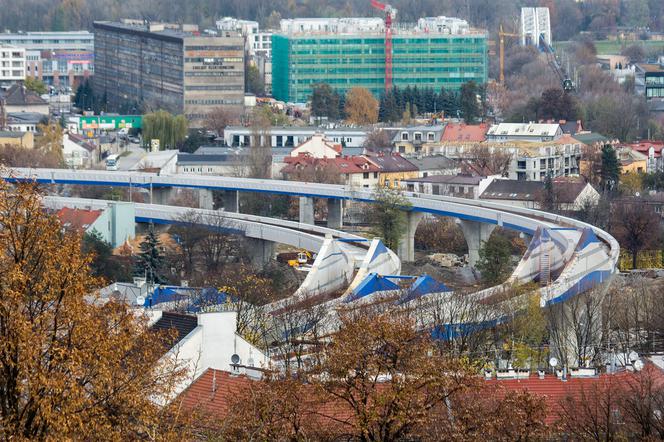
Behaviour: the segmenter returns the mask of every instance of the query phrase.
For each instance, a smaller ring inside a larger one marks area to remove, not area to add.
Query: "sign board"
[[[159,151],[160,145],[160,140],[158,139],[151,139],[150,145],[151,147],[151,152],[154,152]]]
[[[79,119],[79,128],[85,130],[91,129],[114,130],[125,128],[135,128],[140,129],[142,126],[142,116],[138,115],[123,115],[119,116],[84,116]]]

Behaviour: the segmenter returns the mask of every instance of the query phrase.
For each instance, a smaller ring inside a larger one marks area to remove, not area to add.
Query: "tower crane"
[[[374,8],[385,12],[385,89],[387,93],[392,87],[392,71],[393,73],[392,64],[392,23],[396,20],[397,10],[388,4],[385,4],[377,0],[371,0],[371,6]]]
[[[505,37],[519,37],[519,34],[504,32],[503,28],[501,23],[499,30],[499,65],[500,63],[499,81],[501,85],[504,85],[505,78],[504,73],[504,51],[505,51],[504,47]]]

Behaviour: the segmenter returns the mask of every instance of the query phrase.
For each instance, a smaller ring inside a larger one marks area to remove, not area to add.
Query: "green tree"
[[[39,79],[31,77],[26,77],[25,82],[24,80],[24,85],[26,89],[34,92],[40,95],[46,94],[48,91],[46,85]]]
[[[611,145],[607,144],[602,147],[601,162],[600,183],[603,190],[606,191],[611,192],[617,189],[618,184],[621,171],[621,168],[615,151]]]
[[[131,266],[126,264],[121,257],[113,255],[113,249],[110,243],[104,240],[98,231],[94,230],[90,233],[84,234],[82,238],[82,250],[85,255],[92,255],[92,260],[90,266],[93,275],[102,277],[109,281],[125,281],[130,279],[131,275]]]
[[[188,131],[188,123],[186,119],[183,115],[174,116],[168,112],[161,110],[148,114],[143,117],[143,142],[147,147],[152,139],[156,139],[160,140],[160,150],[177,148],[185,139]]]
[[[369,217],[372,227],[371,231],[375,235],[383,239],[386,246],[391,249],[396,250],[403,235],[406,231],[407,225],[407,217],[406,212],[411,206],[410,202],[405,198],[399,189],[378,187],[374,193],[376,203],[371,206]]]
[[[541,209],[545,211],[554,212],[556,200],[551,173],[548,173],[545,178],[542,199]]]
[[[134,271],[135,275],[145,277],[147,282],[151,284],[160,284],[166,281],[162,274],[164,263],[164,258],[161,251],[162,246],[154,230],[154,226],[150,224],[147,234],[144,239],[140,244],[141,251],[136,260]]]
[[[463,84],[461,88],[460,99],[460,110],[465,122],[471,124],[475,122],[480,117],[481,111],[480,104],[477,98],[481,91],[479,85],[473,81],[470,81]]]
[[[311,100],[311,109],[312,115],[319,117],[327,117],[332,120],[338,119],[339,115],[339,96],[328,83],[320,83],[315,85],[314,84]]]
[[[257,66],[253,65],[249,65],[245,72],[245,91],[260,96],[265,95],[265,88],[264,81],[260,72]]]
[[[482,282],[488,286],[495,285],[504,281],[509,275],[511,267],[510,263],[511,255],[511,245],[508,239],[499,234],[492,234],[489,239],[481,244],[479,252],[479,259],[476,266],[481,275]]]

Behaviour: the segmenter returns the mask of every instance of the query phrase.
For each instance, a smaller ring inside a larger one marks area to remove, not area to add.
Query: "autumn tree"
[[[384,188],[380,187],[376,189],[374,196],[375,202],[371,207],[369,215],[370,222],[372,226],[372,232],[377,236],[383,239],[384,243],[388,248],[396,250],[399,245],[402,236],[405,232],[407,227],[407,216],[405,210],[409,209],[411,205],[409,201],[404,197],[399,189]]]
[[[62,149],[63,143],[63,129],[57,122],[49,122],[47,123],[40,124],[36,127],[41,134],[41,136],[37,138],[36,143],[37,147],[48,157],[62,165],[63,159]]]
[[[660,228],[659,221],[659,217],[649,205],[643,203],[638,200],[632,201],[621,201],[615,204],[614,208],[612,228],[612,232],[621,245],[623,247],[629,251],[632,257],[632,268],[637,268],[637,263],[638,253],[645,248],[655,243],[659,237]]]
[[[35,92],[39,95],[47,94],[48,90],[46,86],[40,79],[28,76],[27,76],[24,82],[25,89]]]
[[[222,137],[224,133],[225,128],[230,125],[236,122],[236,118],[234,117],[233,113],[226,108],[220,106],[215,108],[208,114],[204,124],[206,128],[210,130],[215,132],[217,136]]]
[[[380,152],[378,151],[390,150],[392,146],[392,139],[387,131],[379,129],[376,129],[368,134],[363,144],[363,148],[369,151]]]
[[[507,176],[512,162],[513,156],[507,149],[496,147],[490,147],[482,145],[475,145],[464,152],[463,165],[468,172],[479,174]]]
[[[345,101],[345,110],[348,121],[353,124],[360,125],[366,125],[376,123],[378,120],[378,111],[379,103],[373,96],[369,90],[361,87],[354,87],[348,91]]]
[[[56,217],[44,213],[40,197],[32,185],[0,186],[0,369],[3,374],[0,378],[0,434],[4,440],[113,440],[165,439],[172,437],[172,408],[158,406],[152,401],[170,395],[176,382],[181,382],[181,371],[176,367],[158,362],[166,350],[164,336],[147,330],[145,318],[138,316],[124,304],[112,301],[104,304],[97,302],[94,293],[100,282],[89,274],[90,257],[81,254],[80,236],[64,232]]]

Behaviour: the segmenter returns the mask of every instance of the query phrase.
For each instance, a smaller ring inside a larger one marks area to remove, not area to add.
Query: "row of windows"
[[[240,77],[244,75],[243,72],[237,71],[198,71],[196,72],[185,72],[185,77]]]
[[[229,50],[243,50],[243,47],[239,45],[238,46],[234,45],[191,45],[185,47],[185,51],[206,51]]]
[[[184,62],[191,63],[216,64],[219,63],[238,63],[243,61],[243,59],[239,57],[187,57]]]
[[[237,90],[238,86],[236,85],[185,85],[185,90],[188,91],[224,91]]]
[[[189,99],[185,100],[185,104],[194,105],[238,105],[243,103],[243,100],[221,99]]]
[[[394,57],[393,62],[394,66],[403,65],[415,64],[419,65],[424,64],[430,65],[443,64],[447,65],[456,63],[473,64],[484,63],[485,57],[458,57],[436,58],[412,57],[414,58],[398,57]],[[351,65],[374,64],[378,64],[385,61],[381,58],[372,59],[356,58],[334,58],[332,63],[328,62],[324,64],[347,64]],[[306,65],[314,65],[322,60],[314,58],[291,59],[291,64]]]
[[[484,44],[487,40],[483,38],[406,38],[400,38],[393,35],[393,43],[396,44],[434,45],[439,44]],[[348,45],[355,44],[359,45],[378,44],[384,44],[384,38],[373,38],[357,39],[347,38],[327,39],[323,38],[317,39],[311,39],[304,38],[300,39],[291,39],[292,45]]]
[[[664,97],[664,88],[647,88],[646,91],[646,96],[649,97]]]

